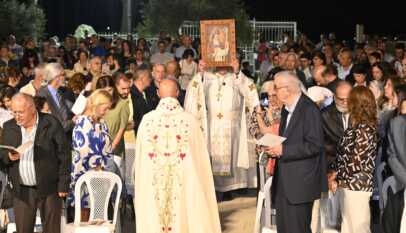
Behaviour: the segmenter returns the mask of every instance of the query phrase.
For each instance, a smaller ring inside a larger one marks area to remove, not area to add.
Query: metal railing
[[[197,21],[184,21],[182,25],[179,28],[179,32],[178,30],[179,35],[189,35],[193,40],[200,37],[200,23]]]
[[[254,42],[263,39],[271,43],[283,43],[283,39],[284,34],[288,34],[292,39],[296,40],[298,34],[297,27],[297,22],[289,22],[267,21],[258,21],[254,20],[250,20],[250,24],[252,29]],[[179,35],[189,35],[194,39],[200,37],[200,33],[199,22],[195,21],[184,21],[184,23],[180,26],[179,31]]]
[[[238,47],[242,60],[249,61],[250,65],[252,68],[253,73],[257,73],[256,70],[256,49],[258,42],[262,39],[272,44],[280,45],[284,43],[284,34],[288,35],[296,41],[298,33],[297,26],[297,22],[291,22],[269,21],[258,21],[254,20],[250,20],[250,23],[253,35],[253,40],[251,44]],[[200,26],[199,22],[195,21],[184,21],[179,30],[179,35],[189,35],[193,39],[200,38]]]
[[[257,73],[256,68],[256,48],[260,39],[262,39],[272,44],[280,45],[284,43],[284,35],[287,34],[296,41],[298,33],[297,26],[297,22],[268,21],[258,21],[254,20],[250,20],[250,24],[252,29],[253,36],[253,40],[251,44],[244,45],[238,47],[239,53],[240,51],[241,60],[249,62],[253,73]],[[182,25],[180,26],[178,31],[179,35],[189,35],[193,40],[200,37],[200,23],[197,21],[184,21]],[[98,35],[111,40],[114,36],[126,39],[129,34],[117,33],[101,33]],[[159,39],[156,37],[149,38],[145,38],[151,45]],[[138,39],[138,34],[132,34],[133,39]]]
[[[258,21],[254,20],[250,20],[250,24],[252,29],[253,35],[253,43],[257,43],[261,38],[273,44],[279,44],[283,42],[284,33],[288,35],[295,40],[296,40],[298,32],[296,22],[287,22],[265,21]],[[195,39],[200,37],[200,25],[198,21],[184,21],[182,25],[180,26],[178,31],[179,35],[188,35]],[[116,36],[122,38],[127,38],[128,34],[120,33],[115,33],[111,32],[109,33],[99,33],[99,37],[100,36],[110,39]],[[158,38],[152,37],[150,38],[145,38],[149,41],[156,41]],[[138,34],[132,34],[133,39],[138,39]]]
[[[297,22],[283,22],[265,21],[261,21],[251,20],[250,23],[253,31],[253,35],[254,41],[258,41],[262,39],[271,43],[283,43],[284,37],[283,39],[285,33],[295,40],[296,40],[297,36]]]

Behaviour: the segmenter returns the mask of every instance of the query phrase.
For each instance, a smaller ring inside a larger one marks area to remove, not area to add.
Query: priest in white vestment
[[[185,111],[190,112],[198,118],[201,128],[204,133],[207,143],[208,149],[211,159],[216,191],[221,192],[226,192],[246,188],[255,188],[257,184],[255,142],[248,132],[248,122],[249,117],[259,103],[259,99],[256,87],[252,80],[246,77],[239,69],[238,61],[233,62],[233,71],[227,68],[218,68],[214,73],[206,71],[204,62],[200,61],[199,66],[200,72],[193,78],[188,87],[185,100]]]
[[[136,232],[145,233],[221,233],[221,229],[217,204],[215,195],[213,178],[210,161],[202,131],[199,124],[193,115],[184,111],[176,98],[179,92],[176,81],[166,79],[161,82],[159,90],[160,102],[157,109],[144,116],[139,128],[136,144],[136,158],[134,166],[135,174],[135,190]]]

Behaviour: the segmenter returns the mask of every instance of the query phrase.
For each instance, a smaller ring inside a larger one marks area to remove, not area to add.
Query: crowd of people
[[[302,35],[297,41],[288,38],[281,46],[272,46],[262,40],[258,46],[258,74],[254,74],[236,58],[229,67],[209,67],[201,60],[199,43],[184,35],[174,39],[162,31],[157,42],[150,43],[143,39],[99,38],[96,34],[82,40],[68,35],[62,43],[53,39],[43,39],[39,45],[31,38],[24,39],[21,46],[12,34],[0,46],[0,111],[1,145],[17,147],[32,140],[32,145],[22,154],[0,148],[1,165],[10,178],[14,193],[13,211],[7,210],[10,219],[16,223],[18,232],[25,233],[32,232],[37,208],[41,213],[45,232],[60,232],[61,198],[66,198],[68,207],[74,208],[74,190],[77,180],[89,170],[104,170],[119,173],[114,161],[125,159],[126,145],[136,143],[135,184],[135,207],[137,214],[137,229],[141,232],[191,232],[200,223],[185,219],[190,215],[201,220],[202,230],[193,232],[221,232],[215,201],[229,200],[246,188],[259,188],[258,166],[266,166],[266,177],[273,177],[272,195],[276,210],[278,232],[319,232],[320,199],[330,192],[339,200],[341,215],[338,226],[343,233],[371,232],[371,225],[379,223],[385,233],[399,232],[402,211],[406,169],[406,81],[406,53],[404,44],[396,44],[393,54],[386,49],[386,41],[376,38],[351,47],[334,39],[323,38],[319,44],[313,44]],[[381,198],[382,185],[377,181],[393,175],[402,188],[400,192],[392,193],[381,210],[376,210],[370,203]],[[255,141],[268,133],[285,137],[286,141],[274,147],[257,146]],[[88,193],[84,190],[81,199],[81,221],[88,221],[90,212]],[[378,166],[385,166],[383,175],[376,173]],[[146,211],[152,204],[157,210]],[[376,212],[384,217],[373,218]]]

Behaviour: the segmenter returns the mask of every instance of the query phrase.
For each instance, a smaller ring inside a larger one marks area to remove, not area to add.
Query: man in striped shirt
[[[22,233],[32,233],[34,226],[37,209],[39,209],[41,214],[43,229],[44,233],[60,233],[60,226],[62,203],[62,198],[67,195],[70,179],[69,168],[71,160],[70,149],[64,130],[60,122],[56,118],[51,115],[37,112],[33,99],[30,95],[19,93],[12,98],[12,103],[11,107],[14,117],[14,119],[4,123],[4,133],[1,144],[14,147],[19,151],[0,149],[0,166],[4,166],[8,168],[9,174],[14,195],[13,203],[17,232]]]

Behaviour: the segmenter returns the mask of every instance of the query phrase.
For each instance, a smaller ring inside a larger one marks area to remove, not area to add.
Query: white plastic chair
[[[104,171],[88,171],[79,178],[75,186],[75,214],[74,223],[66,224],[64,233],[112,233],[116,231],[116,226],[119,204],[122,188],[122,182],[119,176],[113,173]],[[86,184],[89,195],[90,215],[89,222],[81,222],[81,192],[83,184]],[[108,207],[113,190],[117,185],[117,191],[115,195],[114,210],[113,221],[108,221]],[[102,224],[91,224],[97,221]]]
[[[271,217],[270,215],[271,211],[271,191],[272,181],[273,177],[269,177],[266,182],[263,188],[263,190],[259,191],[258,198],[256,213],[256,216],[254,229],[254,233],[277,233],[276,227],[271,225],[272,226],[264,226],[261,230],[261,216],[264,208],[263,207],[265,202],[265,213]]]
[[[125,145],[125,157],[123,166],[123,173],[122,173],[127,191],[128,195],[134,196],[134,179],[133,168],[135,157],[135,144],[127,143]]]
[[[405,203],[404,207],[401,221],[400,232],[406,232],[406,190],[405,188],[404,197],[404,203]]]

